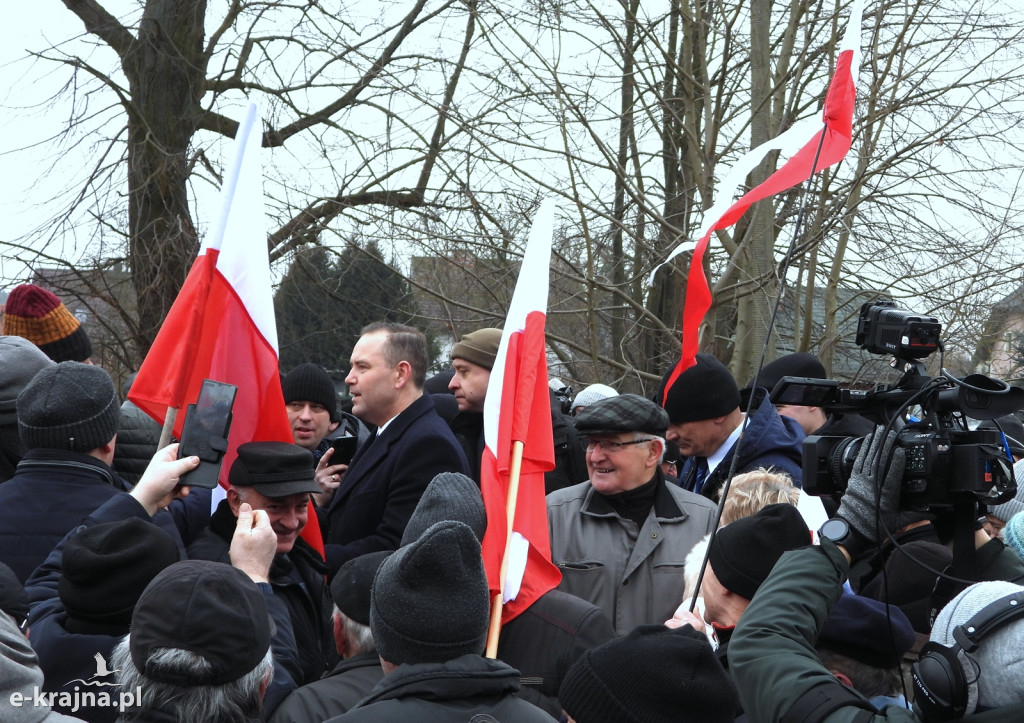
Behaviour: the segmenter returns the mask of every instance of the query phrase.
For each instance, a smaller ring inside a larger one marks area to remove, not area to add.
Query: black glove
[[[853,530],[870,542],[876,542],[887,533],[895,533],[900,525],[899,505],[901,484],[905,465],[905,449],[898,447],[893,450],[897,432],[892,430],[886,435],[883,427],[878,426],[872,434],[864,438],[854,464],[847,488],[842,498],[837,515],[847,521]]]

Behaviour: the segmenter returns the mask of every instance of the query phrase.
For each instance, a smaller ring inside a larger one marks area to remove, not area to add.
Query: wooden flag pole
[[[162,449],[170,443],[174,426],[176,422],[177,408],[173,407],[168,407],[165,414],[165,419],[162,428],[158,444],[158,449]]]
[[[496,658],[498,642],[501,628],[503,596],[512,541],[513,525],[516,509],[524,446],[523,442],[518,440],[513,442],[506,509],[507,515],[507,524],[505,548],[500,567],[499,582],[499,591],[493,598],[491,602],[491,614],[485,653],[485,657]]]

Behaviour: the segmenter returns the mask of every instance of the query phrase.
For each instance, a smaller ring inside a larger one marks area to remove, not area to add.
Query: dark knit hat
[[[465,335],[454,345],[450,355],[452,359],[463,359],[488,369],[493,367],[502,335],[502,330],[495,328],[483,328]]]
[[[237,680],[253,670],[263,660],[269,648],[273,629],[264,595],[246,574],[225,563],[196,560],[176,562],[158,574],[141,595],[132,617],[129,647],[133,664],[145,676],[156,681],[180,686],[221,685]],[[147,664],[152,652],[160,648],[178,648],[200,655],[210,663],[209,672],[152,670]]]
[[[9,566],[0,561],[0,611],[7,614],[20,626],[28,616],[29,610],[29,601],[21,581]]]
[[[583,435],[594,434],[615,434],[625,432],[639,432],[663,436],[668,426],[668,415],[656,404],[650,400],[635,394],[623,394],[600,400],[581,410],[575,418],[575,425],[578,432]]]
[[[666,398],[659,389],[658,400],[664,399],[664,407],[672,424],[718,418],[727,415],[740,406],[740,394],[735,380],[727,367],[712,355],[701,353],[696,355],[696,363],[680,374],[669,390]],[[662,391],[672,373],[671,369],[662,380]]]
[[[481,547],[472,530],[462,522],[442,521],[432,526],[418,539],[394,553],[382,563],[376,575],[371,595],[370,626],[380,657],[394,664],[444,662],[465,654],[480,654],[484,651],[489,618],[488,586],[482,562]]]
[[[568,670],[559,691],[558,698],[565,711],[578,723],[675,723],[682,720],[700,721],[704,723],[732,722],[736,715],[737,694],[730,678],[715,656],[707,639],[689,626],[671,629],[661,625],[640,625],[625,637],[615,639],[584,652]]]
[[[331,421],[339,421],[338,411],[337,394],[334,383],[326,369],[314,363],[303,363],[292,369],[282,380],[282,390],[286,404],[296,401],[305,401],[317,403],[329,411]]]
[[[78,622],[117,628],[120,635],[128,632],[134,607],[144,589],[159,572],[178,561],[178,549],[173,539],[167,532],[151,522],[136,518],[100,524],[82,529],[68,541],[63,551],[58,592],[68,614],[67,628],[71,633]]]
[[[868,665],[880,668],[894,668],[899,665],[903,657],[912,647],[915,641],[915,633],[907,616],[896,606],[851,593],[842,595],[832,609],[818,638],[817,647],[823,647]]]
[[[472,479],[460,473],[442,472],[435,476],[425,489],[407,525],[402,537],[401,546],[405,546],[421,537],[428,528],[440,521],[453,520],[465,523],[472,529],[478,541],[482,541],[486,526],[486,514],[480,489]]]
[[[251,487],[266,497],[277,498],[300,493],[319,493],[320,489],[314,478],[315,471],[313,455],[309,450],[290,443],[273,441],[243,443],[238,447],[237,456],[229,471],[229,483],[234,487]]]
[[[56,362],[69,361],[84,361],[92,356],[91,342],[80,322],[67,308],[54,293],[33,284],[24,284],[16,287],[9,295],[5,304],[3,333],[24,337],[40,348],[45,354]]]
[[[25,338],[18,336],[0,336],[0,426],[15,425],[17,420],[16,403],[19,394],[38,372],[44,368],[53,366],[54,362],[37,347]]]
[[[811,536],[806,523],[794,505],[782,503],[765,506],[752,516],[741,518],[719,529],[712,539],[709,556],[709,564],[713,567],[714,574],[726,589],[747,599],[751,599],[784,552],[807,546],[811,543]]]
[[[759,388],[765,388],[770,392],[783,376],[802,377],[820,379],[828,379],[822,362],[815,355],[803,352],[797,352],[782,356],[767,364],[763,367],[757,380]],[[753,377],[747,384],[746,388],[752,388],[754,381]]]
[[[111,441],[117,432],[120,413],[120,405],[111,378],[103,368],[72,361],[65,361],[39,371],[19,395],[16,406],[20,435],[26,449],[57,449],[76,452],[87,452]]]
[[[350,559],[341,565],[331,582],[330,589],[333,602],[344,615],[357,623],[368,626],[370,622],[371,590],[375,576],[382,562],[391,555],[393,551],[376,551]]]

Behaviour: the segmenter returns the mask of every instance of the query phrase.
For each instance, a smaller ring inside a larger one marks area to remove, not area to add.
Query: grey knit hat
[[[26,449],[48,448],[77,452],[87,452],[111,441],[117,432],[120,413],[118,398],[110,377],[102,368],[77,362],[65,361],[40,371],[18,396],[16,407],[21,438]]]
[[[380,657],[393,664],[444,662],[466,654],[482,654],[485,645],[489,616],[488,587],[481,554],[481,547],[472,530],[462,522],[442,521],[430,527],[420,538],[397,551],[382,563],[375,577],[371,594],[370,627]]]
[[[480,489],[472,479],[460,473],[442,472],[435,476],[423,493],[405,529],[401,542],[402,547],[420,538],[429,527],[440,521],[453,520],[465,523],[472,529],[478,541],[482,541],[486,526],[486,514]]]
[[[1024,644],[1024,623],[1017,619],[992,630],[980,640],[977,649],[970,653],[961,653],[960,659],[964,669],[965,680],[969,681],[967,713],[974,712],[978,707],[995,708],[1024,702],[1024,658],[1020,655]],[[991,603],[1015,593],[1024,592],[1024,587],[1005,581],[988,581],[972,585],[958,595],[940,611],[935,621],[930,638],[934,642],[947,646],[954,645],[954,630]]]
[[[34,344],[25,338],[17,336],[0,336],[0,426],[14,425],[17,421],[16,402],[19,394],[38,372],[44,368],[55,366],[54,362]]]
[[[616,396],[620,393],[613,388],[604,384],[596,383],[586,387],[577,394],[572,403],[572,408],[583,407],[587,407],[603,399]]]

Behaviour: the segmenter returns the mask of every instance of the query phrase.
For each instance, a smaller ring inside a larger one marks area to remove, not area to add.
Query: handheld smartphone
[[[357,449],[359,440],[357,436],[343,436],[331,440],[331,445],[334,450],[329,461],[330,465],[350,463]]]
[[[188,406],[178,451],[178,458],[194,455],[200,457],[200,466],[182,476],[181,484],[212,489],[217,486],[222,460],[227,448],[227,437],[231,422],[231,411],[237,390],[236,386],[205,378],[202,384],[197,402]]]

